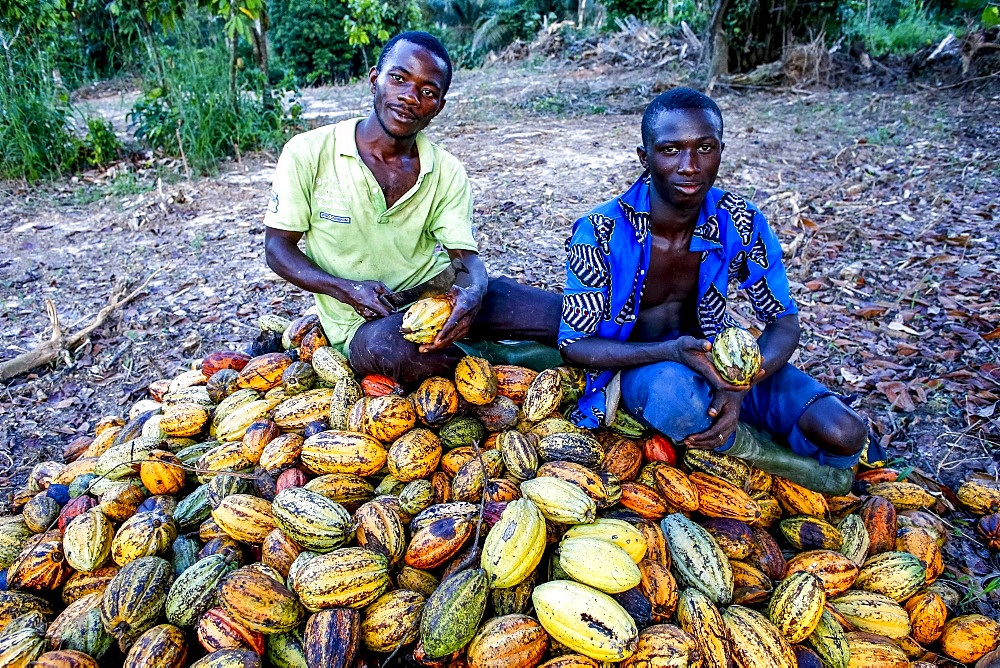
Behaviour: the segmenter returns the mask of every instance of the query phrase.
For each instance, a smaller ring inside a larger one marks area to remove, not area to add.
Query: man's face
[[[444,107],[444,84],[446,80],[446,66],[437,56],[420,46],[407,41],[401,41],[396,43],[385,59],[382,70],[371,68],[370,79],[374,100],[375,115],[384,131],[394,139],[405,139],[413,136],[426,127],[429,123]]]
[[[702,109],[682,109],[662,112],[653,123],[647,145],[640,146],[637,151],[641,164],[650,172],[652,187],[661,200],[676,209],[687,210],[700,207],[709,190],[715,182],[720,165],[723,147],[719,119],[711,111]]]

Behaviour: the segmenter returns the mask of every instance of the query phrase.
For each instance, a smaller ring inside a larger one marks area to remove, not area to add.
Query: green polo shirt
[[[457,159],[419,133],[415,139],[421,168],[415,185],[389,209],[376,178],[359,156],[355,136],[358,117],[294,136],[284,147],[274,174],[271,199],[263,222],[271,228],[304,233],[305,253],[320,269],[340,278],[351,280],[378,280],[394,291],[415,286],[442,271],[450,261],[445,249],[478,250],[471,231],[472,199],[468,177]],[[328,295],[316,294],[319,317],[330,343],[345,353],[352,337],[364,320],[351,307]]]

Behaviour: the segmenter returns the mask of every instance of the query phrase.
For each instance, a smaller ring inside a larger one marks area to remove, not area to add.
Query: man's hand
[[[358,281],[351,283],[344,300],[349,305],[362,317],[367,321],[384,317],[391,314],[392,310],[379,299],[380,295],[390,295],[392,291],[379,281]]]
[[[742,401],[749,389],[746,388],[734,391],[724,390],[715,392],[707,414],[715,419],[711,426],[705,431],[691,435],[684,439],[684,443],[688,448],[713,450],[725,444],[731,434],[735,432],[740,412]]]
[[[474,320],[480,309],[482,303],[480,294],[476,290],[455,285],[445,294],[453,302],[453,309],[449,318],[432,343],[421,345],[419,349],[421,353],[439,350],[446,348],[467,335]]]
[[[676,340],[677,360],[705,378],[717,394],[721,391],[735,392],[748,389],[745,387],[734,385],[723,378],[713,364],[710,357],[710,353],[712,345],[710,341],[689,336],[682,336]]]

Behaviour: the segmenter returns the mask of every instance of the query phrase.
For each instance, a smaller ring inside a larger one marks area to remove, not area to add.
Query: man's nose
[[[416,88],[415,86],[410,85],[408,86],[403,86],[400,90],[399,95],[399,99],[406,102],[408,104],[416,104],[418,98]]]
[[[692,151],[682,151],[680,154],[680,158],[678,166],[678,173],[689,174],[697,173],[700,169],[698,162],[697,155]]]

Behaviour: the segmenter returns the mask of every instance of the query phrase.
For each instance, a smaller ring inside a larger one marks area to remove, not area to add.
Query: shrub
[[[238,80],[237,103],[235,108],[229,92],[228,54],[221,30],[201,32],[198,24],[204,22],[204,18],[183,21],[179,28],[176,43],[165,50],[167,91],[155,86],[146,89],[128,117],[137,139],[149,147],[164,154],[183,157],[191,168],[204,173],[212,172],[220,159],[247,151],[280,147],[286,139],[297,108],[289,81],[284,81],[272,92],[278,102],[273,108],[265,108],[258,93],[260,89],[259,71],[242,71]]]

